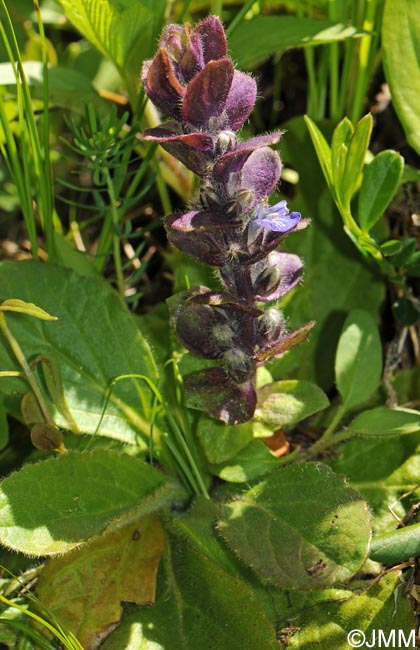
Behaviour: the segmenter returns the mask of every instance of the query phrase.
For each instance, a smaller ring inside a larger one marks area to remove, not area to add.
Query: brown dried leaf
[[[154,515],[149,515],[106,535],[102,536],[83,548],[76,549],[62,557],[58,557],[48,560],[39,580],[37,593],[42,602],[61,623],[73,632],[86,650],[95,650],[107,635],[119,624],[122,612],[121,602],[131,602],[139,605],[154,603],[156,576],[164,542],[164,533],[159,518]]]

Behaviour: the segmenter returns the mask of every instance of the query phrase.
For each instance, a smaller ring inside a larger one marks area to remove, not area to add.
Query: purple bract
[[[275,250],[288,233],[305,227],[309,223],[296,212],[289,212],[285,200],[270,206],[267,198],[279,182],[281,171],[280,156],[270,147],[278,142],[282,134],[278,132],[240,141],[237,134],[248,118],[255,104],[257,88],[251,75],[236,70],[228,55],[224,29],[218,18],[212,15],[193,28],[189,25],[169,25],[162,34],[156,56],[143,64],[142,79],[146,95],[170,120],[145,132],[145,139],[157,142],[187,167],[202,178],[200,192],[188,211],[167,216],[165,222],[170,243],[201,262],[217,268],[223,289],[217,292],[201,286],[175,295],[169,301],[172,324],[180,343],[195,355],[216,364],[185,377],[186,404],[230,424],[245,422],[253,416],[257,401],[255,386],[256,369],[303,341],[309,335],[313,322],[293,332],[288,331],[281,312],[274,306],[262,308],[264,304],[277,301],[299,283],[303,266],[299,256]]]

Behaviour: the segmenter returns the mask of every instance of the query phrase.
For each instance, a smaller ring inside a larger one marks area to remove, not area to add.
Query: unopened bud
[[[233,332],[231,327],[226,323],[219,323],[214,325],[212,329],[212,335],[215,341],[220,345],[224,347],[228,347],[231,346],[233,338]]]
[[[274,334],[277,336],[284,326],[284,320],[282,312],[274,308],[268,308],[264,313],[259,322],[259,330],[261,334],[270,338]]]
[[[215,149],[217,154],[221,155],[232,149],[236,144],[236,136],[234,132],[229,130],[222,131],[217,135],[216,145]]]
[[[252,360],[243,350],[237,347],[233,347],[224,353],[222,358],[225,366],[230,376],[239,383],[246,381],[252,375],[255,370]]]

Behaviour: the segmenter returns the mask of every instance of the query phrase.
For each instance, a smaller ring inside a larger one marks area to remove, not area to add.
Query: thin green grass
[[[37,228],[39,222],[45,237],[47,251],[50,259],[54,259],[54,227],[53,223],[54,203],[52,173],[49,149],[49,139],[50,127],[48,111],[48,66],[45,34],[40,16],[38,2],[34,0],[41,42],[44,76],[44,82],[42,120],[42,133],[40,134],[34,112],[32,99],[13,25],[4,0],[0,0],[0,32],[16,81],[17,105],[18,110],[17,124],[8,118],[4,95],[0,93],[0,124],[2,128],[2,136],[0,140],[0,149],[16,188],[29,238],[33,257],[38,258]]]

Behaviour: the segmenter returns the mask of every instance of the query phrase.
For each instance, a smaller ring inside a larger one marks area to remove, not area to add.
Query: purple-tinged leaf
[[[161,126],[146,130],[144,136],[145,140],[158,142],[161,146],[189,169],[199,175],[204,175],[208,173],[211,164],[214,158],[214,143],[212,137],[205,133],[200,132],[188,133],[182,133],[180,124],[176,122],[167,122]]]
[[[150,100],[163,112],[167,115],[176,119],[180,119],[181,115],[181,100],[184,95],[185,90],[177,78],[175,72],[172,61],[165,50],[161,48],[152,61],[144,61],[142,72],[142,79],[145,91]]]
[[[180,62],[180,68],[185,81],[188,82],[204,68],[205,64],[202,43],[200,37],[197,33],[192,33],[188,45]]]
[[[205,133],[200,132],[186,133],[182,133],[179,123],[175,122],[168,122],[160,126],[145,130],[144,136],[146,140],[155,141],[160,143],[165,142],[179,142],[186,145],[191,148],[207,152],[214,150],[214,145],[212,137]]]
[[[279,356],[302,342],[306,339],[316,322],[311,321],[301,328],[281,337],[279,340],[270,342],[268,345],[263,345],[258,351],[256,355],[257,361],[260,362],[260,365],[264,365],[269,359]]]
[[[238,384],[231,380],[225,370],[221,368],[209,368],[191,374],[186,377],[184,383],[186,402],[188,407],[204,411],[227,424],[239,424],[247,421],[252,418],[256,407],[256,393],[253,384],[249,381],[242,384]]]
[[[244,165],[242,170],[241,179],[241,189],[250,189],[254,191],[256,198],[262,199],[273,191],[280,178],[281,170],[282,165],[278,153],[267,147],[263,147],[253,152]]]
[[[206,63],[212,60],[216,60],[225,57],[227,54],[227,47],[226,38],[223,26],[219,19],[215,16],[210,16],[199,23],[194,31],[200,35],[204,53],[204,59]]]
[[[227,97],[225,113],[226,127],[234,131],[239,130],[247,120],[254,106],[256,100],[257,88],[255,80],[249,75],[235,70],[229,93]]]
[[[300,279],[303,267],[302,261],[297,255],[273,251],[268,255],[267,259],[259,262],[253,267],[251,267],[251,277],[253,277],[253,287],[257,302],[271,302],[279,299],[297,285]]]
[[[282,134],[281,132],[276,132],[263,136],[257,136],[237,145],[234,149],[230,150],[219,158],[214,167],[214,176],[219,181],[225,178],[231,173],[240,171],[248,158],[254,151],[260,148],[269,146],[278,142]]]
[[[185,46],[187,39],[186,26],[175,24],[169,24],[164,30],[159,40],[159,49],[163,49],[167,51],[168,55],[172,58],[174,62],[179,63],[184,55],[185,50]]]
[[[210,61],[202,71],[188,84],[182,104],[182,114],[184,120],[196,126],[207,126],[211,118],[219,116],[223,111],[225,107],[226,101],[232,82],[234,71],[232,61],[226,57],[217,61]]]
[[[234,232],[238,227],[238,222],[229,223],[224,215],[196,211],[192,211],[182,215],[176,214],[169,215],[165,220],[169,241],[180,250],[190,255],[203,263],[213,266],[223,266],[231,259],[230,242],[235,239]]]
[[[261,311],[238,300],[237,296],[224,292],[212,292],[202,286],[186,291],[168,299],[172,323],[176,331],[177,337],[184,347],[197,356],[208,359],[214,359],[218,358],[234,349],[238,351],[236,355],[228,356],[224,360],[233,370],[236,374],[241,375],[248,372],[250,364],[245,362],[252,359],[254,343],[254,328],[252,324],[253,320],[261,315]],[[251,340],[247,340],[247,332],[251,332]]]

